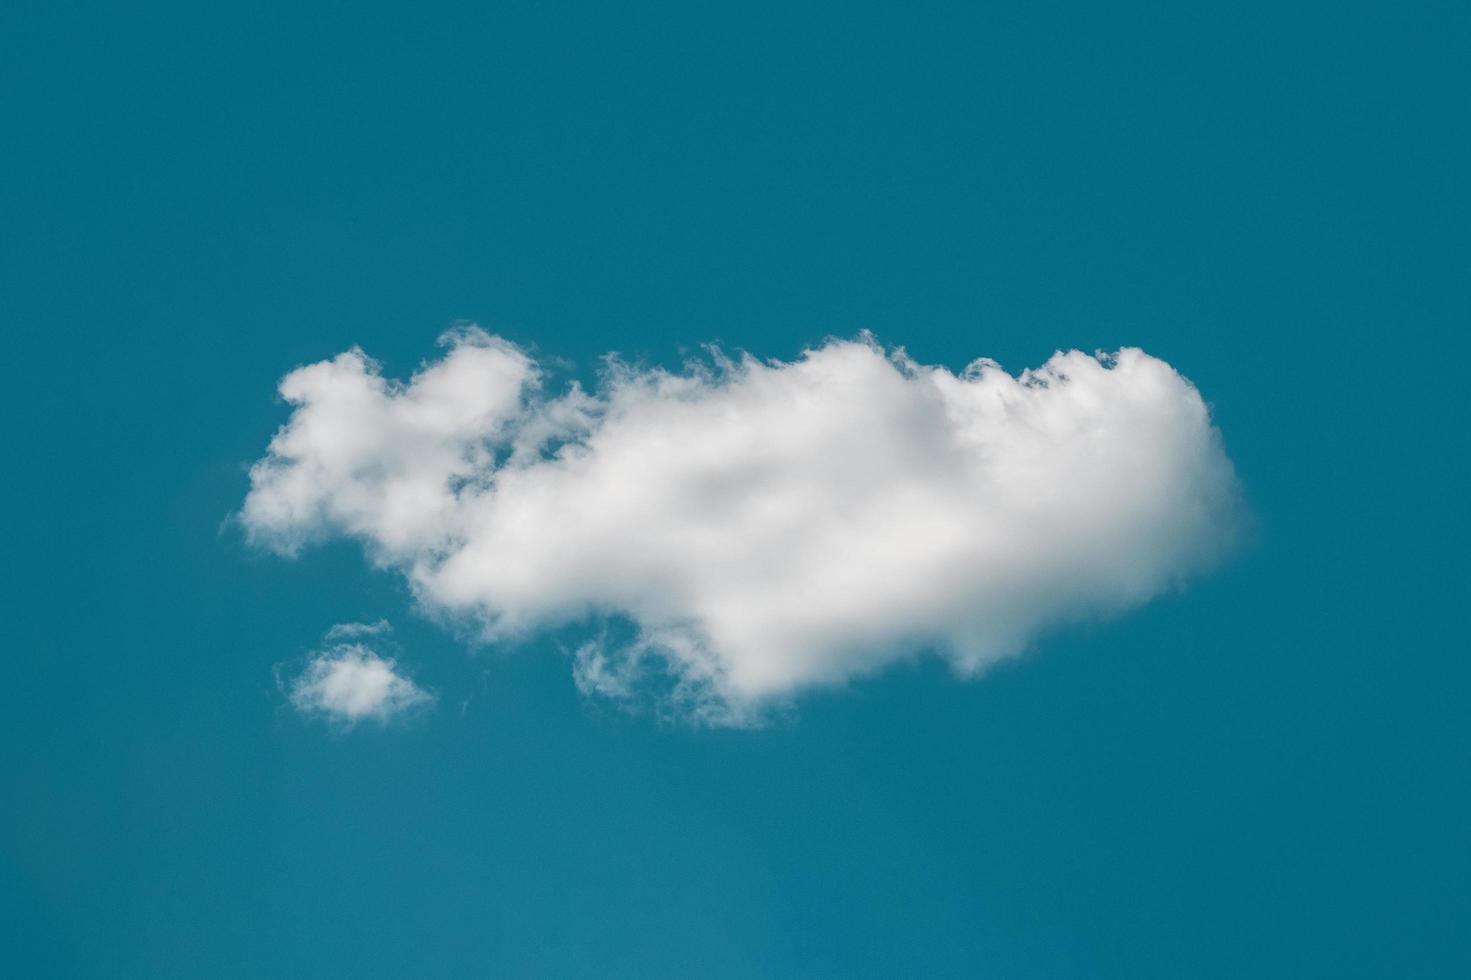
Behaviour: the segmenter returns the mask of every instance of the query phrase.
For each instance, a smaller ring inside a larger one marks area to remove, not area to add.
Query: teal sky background
[[[1048,978],[1446,977],[1471,975],[1471,664],[1468,659],[1466,388],[1471,318],[1471,9],[1464,4],[485,6],[415,10],[368,5],[16,4],[0,12],[0,306],[6,369],[0,772],[0,975],[18,977],[959,977]],[[1195,381],[1211,404],[1255,518],[1254,538],[1228,568],[1121,620],[1066,630],[973,684],[930,662],[801,699],[794,720],[757,731],[699,731],[628,716],[579,698],[555,636],[515,650],[472,650],[414,613],[402,583],[339,542],[288,561],[251,551],[223,522],[245,496],[247,468],[288,414],[273,392],[283,372],[358,344],[406,376],[449,324],[468,319],[588,372],[608,349],[668,365],[710,339],[774,358],[862,329],[952,369],[986,355],[1017,372],[1061,348],[1145,347]],[[334,622],[391,618],[405,663],[441,696],[437,711],[408,726],[335,733],[288,710],[272,669],[304,656]]]

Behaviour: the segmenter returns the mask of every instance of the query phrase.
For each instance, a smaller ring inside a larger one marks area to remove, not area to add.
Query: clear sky
[[[0,311],[6,369],[0,760],[0,975],[19,977],[964,977],[1043,978],[1447,977],[1471,974],[1471,741],[1465,388],[1471,320],[1471,17],[1465,4],[763,5],[386,7],[11,3],[0,16]],[[953,372],[984,356],[1017,373],[1062,350],[1144,349],[1198,385],[1238,475],[1251,520],[1233,560],[1126,615],[1040,631],[1022,654],[969,681],[932,655],[798,694],[764,725],[700,726],[579,692],[570,655],[591,631],[575,624],[478,645],[340,535],[287,559],[247,540],[238,521],[254,464],[292,411],[275,393],[284,374],[359,345],[399,379],[441,354],[436,337],[470,321],[591,386],[602,354],[673,368],[705,342],[790,361],[828,337],[874,336]],[[400,714],[334,725],[331,677],[302,672],[333,626],[383,620],[392,633],[358,633],[418,686],[398,689],[377,659],[351,661]]]

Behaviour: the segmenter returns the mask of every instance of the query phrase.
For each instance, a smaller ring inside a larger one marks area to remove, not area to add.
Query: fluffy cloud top
[[[1013,654],[1051,624],[1134,607],[1215,562],[1233,537],[1236,479],[1199,393],[1169,365],[1134,348],[1099,357],[1068,351],[1015,378],[984,358],[957,374],[885,350],[870,338],[829,342],[790,363],[713,355],[677,373],[609,361],[598,389],[547,394],[537,362],[507,341],[471,329],[445,336],[445,354],[405,383],[389,380],[360,349],[292,371],[280,385],[294,412],[253,470],[241,520],[254,539],[289,555],[313,539],[344,534],[364,541],[377,564],[402,570],[426,607],[473,621],[493,641],[588,617],[632,625],[625,640],[588,642],[578,653],[574,672],[582,688],[627,698],[661,677],[681,709],[712,721],[739,721],[802,687],[841,682],[922,650],[935,650],[965,675]]]
[[[399,673],[395,661],[382,656],[362,643],[337,643],[315,655],[304,672],[290,685],[289,693],[292,704],[302,713],[322,716],[333,722],[349,726],[368,720],[382,722],[433,702],[432,696]],[[387,624],[343,624],[328,632],[328,641],[344,636],[382,633]]]

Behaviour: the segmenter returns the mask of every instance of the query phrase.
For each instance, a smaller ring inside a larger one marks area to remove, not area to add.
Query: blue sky
[[[680,8],[258,9],[14,4],[0,18],[7,154],[0,155],[0,311],[6,335],[5,679],[0,698],[0,973],[38,977],[629,976],[1301,977],[1454,976],[1471,970],[1468,739],[1465,392],[1471,278],[1468,14],[1456,5],[1175,7]],[[286,559],[248,541],[237,522],[255,464],[292,411],[274,392],[286,372],[360,346],[400,379],[439,355],[437,336],[469,320],[591,387],[603,353],[673,368],[706,341],[776,359],[865,330],[951,372],[984,355],[1017,372],[1062,351],[1141,347],[1198,385],[1238,476],[1252,521],[1233,560],[1125,615],[1042,630],[1023,655],[965,682],[937,654],[797,694],[760,727],[696,726],[579,693],[568,656],[589,628],[550,626],[515,642],[475,644],[340,535]],[[293,683],[334,625],[385,620],[392,633],[367,637],[435,699],[389,724],[347,727],[299,709]]]

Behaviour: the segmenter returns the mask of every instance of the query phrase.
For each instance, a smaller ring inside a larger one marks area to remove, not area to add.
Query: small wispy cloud
[[[372,624],[347,623],[335,626],[325,635],[329,645],[313,655],[305,670],[290,682],[287,692],[292,705],[301,712],[348,728],[365,721],[383,723],[432,704],[435,698],[403,673],[394,659],[381,654],[363,642],[339,642],[345,637],[372,636],[386,632],[391,628],[385,621]]]
[[[325,640],[330,642],[366,636],[376,636],[392,632],[392,625],[384,618],[371,623],[348,622],[334,625],[325,633]]]

